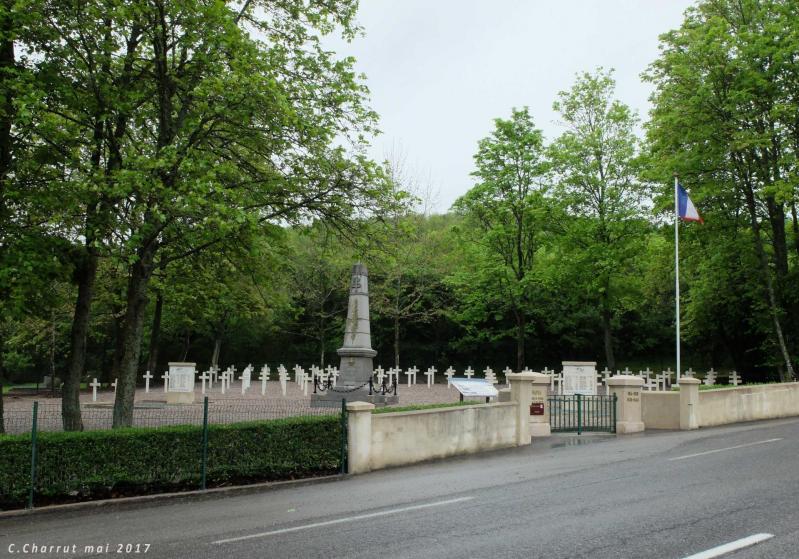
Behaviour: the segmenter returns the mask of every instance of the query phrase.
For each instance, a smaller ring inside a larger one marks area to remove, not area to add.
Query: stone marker
[[[169,362],[169,389],[167,393],[167,404],[189,404],[194,403],[195,398],[194,391],[196,368],[196,363],[176,362]]]
[[[244,385],[243,389],[242,394],[246,392],[251,386],[252,366],[248,365],[243,372],[240,379]]]
[[[92,382],[88,385],[92,387],[92,401],[96,403],[97,397],[97,389],[100,385],[95,377]]]
[[[160,377],[164,380],[164,384],[163,387],[164,393],[167,393],[169,388],[169,371],[167,371]]]
[[[288,378],[288,373],[285,367],[281,363],[278,368],[278,378],[281,385],[282,394],[285,398],[286,394],[286,386]]]
[[[199,377],[201,381],[201,394],[205,396],[206,388],[206,381],[210,380],[210,375],[208,371],[202,373]]]
[[[150,381],[153,377],[149,370],[143,375],[143,377],[145,381],[145,393],[149,393],[149,389]]]
[[[376,404],[397,403],[399,398],[395,395],[369,394],[369,384],[373,370],[373,359],[377,353],[371,346],[371,338],[368,281],[368,271],[365,265],[358,263],[353,266],[350,284],[348,306],[343,343],[337,352],[341,359],[339,368],[340,377],[335,390],[329,390],[322,394],[316,394],[312,401],[321,401],[340,400],[370,402]]]
[[[262,367],[259,378],[261,382],[261,395],[263,396],[265,395],[267,383],[269,379],[270,369],[266,364]]]
[[[465,377],[471,379],[474,375],[475,373],[473,369],[472,369],[470,365],[465,371],[464,374]]]
[[[731,385],[732,384],[737,387],[741,382],[741,378],[740,377],[736,371],[732,371],[732,372],[729,377],[729,381]]]
[[[447,379],[448,389],[451,385],[451,379],[455,376],[456,372],[453,368],[453,367],[450,366],[444,373]]]
[[[712,367],[707,373],[703,382],[704,382],[705,385],[710,385],[715,384],[716,379],[717,377],[717,373]]]
[[[492,384],[492,385],[497,383],[497,379],[495,374],[491,368],[490,367],[486,367],[483,372],[484,372],[485,378],[488,382]]]

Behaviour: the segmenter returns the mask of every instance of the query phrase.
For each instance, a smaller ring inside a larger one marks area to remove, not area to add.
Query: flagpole
[[[679,187],[678,176],[675,172],[674,177],[674,222],[675,244],[675,297],[676,309],[675,313],[676,319],[676,381],[679,386],[681,374],[680,343],[680,290],[679,267],[679,194],[678,189]]]

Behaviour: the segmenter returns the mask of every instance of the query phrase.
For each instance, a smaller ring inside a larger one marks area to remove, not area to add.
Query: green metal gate
[[[578,395],[553,395],[548,397],[551,431],[556,432],[601,432],[616,433],[616,404],[617,398],[616,394],[609,396]]]

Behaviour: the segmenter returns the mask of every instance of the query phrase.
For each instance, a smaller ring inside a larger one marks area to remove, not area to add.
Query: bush
[[[37,502],[56,502],[198,488],[201,474],[202,428],[198,426],[177,426],[158,428],[135,428],[101,431],[73,432],[43,432],[38,435]],[[209,426],[207,481],[209,486],[251,481],[280,480],[334,473],[340,468],[340,416],[295,417],[284,419]],[[30,481],[30,435],[0,436],[0,508],[20,507],[27,499]]]

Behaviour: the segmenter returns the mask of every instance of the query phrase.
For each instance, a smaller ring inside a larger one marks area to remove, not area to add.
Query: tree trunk
[[[792,217],[792,224],[794,236],[794,242],[795,248],[798,258],[799,256],[799,221],[797,221],[797,213],[796,202],[792,201],[791,205]]]
[[[325,350],[326,340],[324,327],[321,331],[320,342],[320,366],[323,370],[325,366]]]
[[[156,373],[160,339],[160,332],[163,303],[163,293],[159,291],[157,295],[152,325],[149,349],[148,353],[147,370],[154,374]]]
[[[181,361],[185,362],[187,358],[191,343],[191,330],[187,329],[185,333],[183,345],[183,349]]]
[[[219,358],[221,349],[222,341],[222,335],[216,334],[214,341],[214,347],[211,362],[211,366],[214,368],[218,367]]]
[[[110,372],[105,374],[105,382],[112,382],[120,377],[122,355],[124,351],[124,325],[125,317],[123,311],[124,309],[114,307],[113,334],[114,332],[114,350],[112,364]]]
[[[4,407],[3,402],[4,398],[3,393],[5,376],[5,372],[3,359],[4,343],[4,335],[2,331],[2,322],[0,322],[0,434],[5,433],[4,424]]]
[[[610,371],[615,371],[616,363],[613,348],[612,334],[611,315],[609,297],[606,283],[606,289],[602,296],[602,321],[604,345],[607,367]]]
[[[88,243],[92,242],[87,238],[86,252],[77,266],[76,275],[78,286],[78,293],[74,311],[71,329],[70,352],[69,362],[62,389],[62,422],[64,431],[79,431],[83,429],[79,398],[79,391],[81,378],[84,372],[87,349],[87,337],[90,318],[90,312],[95,290],[95,285],[98,262],[98,256],[95,249]]]
[[[153,269],[153,260],[156,250],[156,240],[152,240],[139,251],[139,259],[132,265],[127,290],[127,305],[124,326],[122,358],[120,364],[120,373],[117,379],[117,390],[113,415],[113,428],[132,426],[133,418],[133,407],[135,395],[136,377],[141,349],[141,341],[147,304],[147,292]]]
[[[393,345],[394,353],[395,368],[400,368],[400,305],[402,281],[402,276],[398,274],[397,279],[396,292],[394,314],[393,318],[394,334],[394,341]]]
[[[525,365],[525,342],[526,320],[523,312],[517,311],[516,315],[517,329],[517,372],[522,371]]]
[[[395,368],[399,368],[400,364],[400,322],[399,317],[396,313],[393,320],[394,324],[394,338],[393,342],[394,358],[394,364]]]
[[[772,240],[774,251],[774,257],[779,280],[781,285],[788,273],[788,252],[786,240],[785,221],[785,213],[783,204],[776,201],[771,195],[766,198],[769,219],[772,233]]]
[[[744,189],[751,224],[754,235],[756,253],[759,260],[761,273],[767,290],[768,302],[776,338],[786,367],[787,374],[780,368],[781,381],[791,380],[795,377],[793,368],[779,319],[779,309],[767,257],[764,249],[760,226],[757,216],[755,197],[751,186],[747,184]]]

